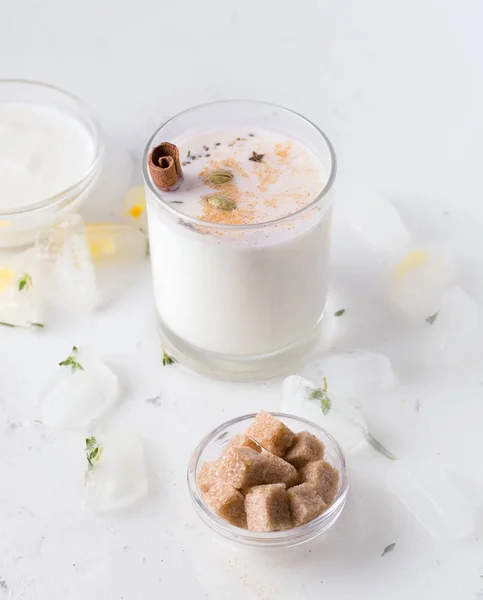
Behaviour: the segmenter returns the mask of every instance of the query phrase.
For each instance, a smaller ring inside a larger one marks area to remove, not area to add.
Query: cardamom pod
[[[232,200],[228,198],[223,196],[214,195],[206,198],[209,204],[216,207],[226,211],[233,211],[236,207],[236,203]]]
[[[233,175],[230,171],[224,170],[216,170],[207,174],[204,178],[208,183],[219,184],[224,184],[229,182],[233,179]]]

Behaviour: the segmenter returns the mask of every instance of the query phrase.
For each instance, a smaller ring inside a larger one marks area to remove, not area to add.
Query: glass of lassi
[[[178,359],[194,369],[216,377],[235,379],[258,378],[282,372],[305,354],[317,338],[327,302],[332,193],[336,170],[336,157],[330,141],[317,126],[293,111],[264,102],[232,100],[202,105],[179,114],[162,125],[149,140],[143,158],[155,303],[164,347]],[[182,173],[178,188],[163,192],[152,178],[148,164],[153,148],[169,141],[178,147]]]

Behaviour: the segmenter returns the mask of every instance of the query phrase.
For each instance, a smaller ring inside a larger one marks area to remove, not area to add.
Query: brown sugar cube
[[[295,434],[283,423],[265,411],[260,411],[245,433],[252,438],[268,451],[278,456],[283,457],[285,453],[295,440]]]
[[[300,470],[299,475],[301,481],[311,483],[327,505],[331,504],[333,501],[338,489],[339,476],[339,472],[327,462],[323,460],[308,463],[308,464]]]
[[[219,461],[217,469],[217,474],[218,478],[225,481],[237,489],[246,488],[261,484],[265,482],[265,476],[268,466],[268,461],[261,454],[250,448],[244,447],[233,447],[227,449],[225,453]]]
[[[207,461],[202,465],[197,477],[197,484],[199,489],[203,494],[207,492],[218,479],[216,474],[218,463],[218,461]]]
[[[258,452],[262,449],[258,443],[245,434],[237,434],[228,442],[227,448],[234,447],[248,447]]]
[[[245,507],[245,497],[237,490],[224,481],[217,481],[209,490],[204,496],[205,501],[218,516],[233,525],[244,528],[247,527]]]
[[[286,488],[283,483],[272,484],[257,486],[250,489],[245,499],[245,506],[248,529],[254,531],[276,531],[291,528],[291,520]]]
[[[324,444],[314,435],[306,431],[302,431],[296,435],[295,441],[284,457],[286,461],[292,464],[297,470],[303,467],[308,463],[322,459],[324,455]]]
[[[317,492],[314,486],[309,483],[303,483],[303,484],[290,488],[287,492],[293,527],[297,527],[309,522],[316,518],[323,512],[326,507],[325,503],[321,497]]]
[[[268,484],[283,483],[288,487],[295,484],[297,481],[298,475],[295,467],[290,464],[283,459],[263,449],[261,453],[268,461],[268,467],[265,475],[265,479],[264,483]]]

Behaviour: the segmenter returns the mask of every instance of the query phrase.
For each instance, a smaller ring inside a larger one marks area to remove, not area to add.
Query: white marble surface
[[[483,494],[480,429],[483,418],[481,369],[467,364],[431,377],[419,366],[417,349],[405,336],[404,324],[383,307],[377,286],[359,265],[376,263],[380,258],[355,251],[336,229],[332,275],[348,312],[333,341],[338,348],[362,347],[388,353],[398,376],[398,389],[363,403],[366,417],[397,454],[435,459],[453,474],[479,510],[476,534],[465,541],[443,542],[431,536],[385,491],[384,478],[393,463],[369,449],[351,459],[353,485],[345,514],[326,536],[296,550],[263,555],[230,550],[215,542],[191,509],[184,472],[191,449],[210,428],[239,413],[279,407],[280,380],[244,385],[208,381],[177,366],[162,368],[155,330],[148,264],[143,265],[116,301],[88,318],[54,315],[44,331],[0,330],[0,597],[45,600],[175,598],[248,599],[334,598],[477,600],[483,598],[483,543],[480,537]],[[451,239],[460,251],[463,281],[480,301],[483,254],[481,184],[483,102],[481,21],[483,6],[475,0],[408,0],[402,3],[379,0],[228,2],[219,0],[172,2],[157,1],[11,2],[0,1],[0,77],[23,77],[52,82],[76,93],[92,105],[111,140],[109,166],[122,164],[122,181],[111,194],[106,190],[84,210],[88,219],[118,215],[122,188],[126,185],[124,149],[138,158],[150,131],[166,117],[199,102],[232,97],[254,97],[290,106],[315,120],[332,138],[339,156],[340,201],[348,187],[362,183],[392,198],[417,237]],[[146,451],[151,489],[146,501],[121,515],[92,518],[81,511],[84,433],[58,433],[27,425],[38,391],[73,344],[90,346],[109,358],[124,378],[124,401],[103,425],[127,424],[141,437]],[[396,541],[395,551],[381,558],[383,548]]]

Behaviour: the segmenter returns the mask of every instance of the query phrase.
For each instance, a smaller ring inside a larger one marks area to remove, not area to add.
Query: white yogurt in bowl
[[[23,208],[53,196],[66,189],[81,179],[94,158],[95,150],[93,142],[86,129],[74,119],[56,109],[40,105],[24,103],[0,103],[0,210]]]
[[[22,245],[31,242],[39,230],[49,225],[58,218],[63,210],[74,210],[83,202],[92,188],[101,167],[102,149],[98,128],[81,102],[63,91],[44,84],[26,81],[0,80],[0,247]]]
[[[184,177],[176,192],[160,192],[145,169],[154,294],[164,343],[191,366],[218,376],[237,378],[259,376],[282,369],[286,362],[303,353],[316,334],[325,308],[327,298],[331,203],[327,194],[335,175],[335,160],[330,144],[315,127],[294,113],[262,103],[236,101],[202,106],[187,113],[201,111],[197,128],[171,131],[172,125],[181,115],[167,123],[168,131],[158,131],[156,141],[173,141],[179,148]],[[221,185],[213,184],[208,175],[220,170],[231,173],[233,179]],[[213,195],[228,198],[236,207],[225,211],[209,202]],[[214,111],[214,121],[227,121],[217,128],[210,121],[210,111]],[[304,127],[313,135],[304,140]],[[150,141],[147,151],[157,144]]]

